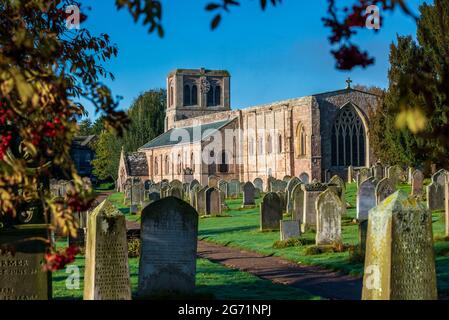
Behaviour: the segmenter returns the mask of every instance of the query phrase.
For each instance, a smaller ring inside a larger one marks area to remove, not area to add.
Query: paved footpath
[[[257,253],[215,244],[204,241],[198,241],[198,256],[234,269],[245,271],[264,279],[302,289],[314,295],[329,299],[348,300],[358,300],[361,298],[362,284],[362,279],[359,277],[354,277],[338,272],[331,271],[315,266],[305,266],[288,261],[278,257],[270,256],[265,256]]]

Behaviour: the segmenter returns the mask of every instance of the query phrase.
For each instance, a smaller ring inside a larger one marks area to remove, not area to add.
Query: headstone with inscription
[[[198,189],[195,197],[195,208],[200,216],[202,216],[206,215],[206,192],[208,188],[209,187],[203,187],[205,188]]]
[[[238,180],[234,179],[228,183],[228,188],[227,197],[230,198],[238,198],[240,194],[240,183]]]
[[[261,231],[270,230],[278,230],[283,216],[281,206],[281,201],[277,193],[270,192],[265,195],[262,201],[260,208],[260,227]]]
[[[361,168],[358,173],[357,178],[357,182],[359,187],[361,183],[371,177],[372,177],[372,173],[370,169],[368,168]]]
[[[138,293],[138,298],[146,298],[163,294],[189,294],[193,293],[195,286],[198,227],[198,214],[189,204],[177,198],[168,197],[151,204],[143,209],[141,223],[141,252],[139,264]]]
[[[206,201],[205,211],[206,215],[214,216],[218,216],[221,215],[222,209],[222,203],[220,193],[218,189],[216,188],[208,188],[205,192],[205,203]]]
[[[255,187],[256,188],[257,188],[262,192],[264,191],[263,184],[263,180],[261,178],[257,178],[255,179],[254,179],[253,183]]]
[[[125,216],[119,211],[106,199],[88,216],[88,229],[85,260],[84,291],[84,300],[131,300],[131,290],[130,277],[128,263],[128,254],[127,233]]]
[[[427,186],[427,201],[428,209],[432,211],[437,210],[443,210],[445,207],[445,202],[444,200],[445,196],[446,172],[444,169],[442,169],[433,174],[431,180],[431,184]]]
[[[218,181],[221,179],[217,176],[213,175],[208,177],[208,186],[211,188],[217,188],[218,186]]]
[[[413,198],[409,198],[405,191],[398,191],[386,199],[370,212],[366,248],[365,269],[363,283],[362,300],[433,300],[438,298],[437,290],[435,260],[433,244],[432,215],[425,207]]]
[[[315,202],[319,195],[327,189],[326,185],[320,183],[316,181],[310,184],[302,185],[302,189],[304,193],[304,204],[302,224],[302,233],[310,229],[316,229],[316,218],[317,216]]]
[[[228,187],[228,183],[224,180],[220,180],[218,183],[218,188],[223,195],[225,199],[226,198],[227,198]]]
[[[422,196],[423,194],[424,176],[421,170],[416,170],[412,173],[411,177],[412,193],[412,195],[417,196]]]
[[[327,190],[321,193],[316,200],[316,210],[317,214],[316,221],[316,245],[321,245],[341,243],[341,218],[344,211],[344,205],[340,198],[333,192],[329,188]]]
[[[288,214],[292,214],[293,212],[293,194],[292,192],[296,185],[300,184],[302,183],[300,179],[296,177],[292,177],[294,178],[291,178],[287,185],[286,190],[286,211]]]
[[[384,169],[382,165],[379,162],[375,164],[373,168],[373,175],[376,180],[379,181],[384,178]]]
[[[292,192],[293,205],[293,209],[292,218],[294,220],[301,221],[302,223],[304,212],[304,191],[302,188],[302,184],[297,184],[299,185],[296,185]]]

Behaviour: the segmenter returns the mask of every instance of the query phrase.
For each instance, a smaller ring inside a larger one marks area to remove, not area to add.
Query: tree
[[[118,175],[119,159],[122,146],[125,152],[134,152],[146,143],[161,134],[164,130],[164,123],[166,100],[166,92],[163,88],[158,90],[150,90],[139,95],[133,102],[127,113],[130,120],[130,126],[125,132],[122,138],[118,138],[107,132],[102,132],[95,146],[96,157],[93,161],[94,173],[99,179],[106,179],[110,177],[116,180]]]
[[[420,7],[421,16],[419,20],[417,34],[418,44],[410,37],[398,37],[397,44],[391,44],[390,57],[389,86],[382,107],[373,119],[374,123],[373,133],[377,140],[376,149],[379,155],[384,161],[406,165],[420,165],[428,167],[433,163],[441,167],[449,167],[449,161],[449,39],[446,35],[449,25],[449,1],[435,0],[435,5],[429,5],[425,4]]]
[[[77,134],[81,136],[87,136],[92,134],[92,123],[90,119],[88,118],[86,118],[79,123],[79,129]]]

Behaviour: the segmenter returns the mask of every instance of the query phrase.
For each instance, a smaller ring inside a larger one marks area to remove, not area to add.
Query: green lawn
[[[299,289],[279,284],[275,284],[270,281],[261,279],[248,273],[230,269],[204,259],[198,259],[197,264],[196,289],[194,298],[199,299],[208,299],[231,300],[241,299],[254,300],[315,300],[321,298],[309,294]],[[79,289],[70,290],[66,288],[66,283],[68,275],[64,269],[53,274],[53,298],[59,300],[80,300],[83,296],[84,257],[79,256],[73,265],[79,266],[80,276],[80,285]],[[138,258],[133,258],[129,260],[130,267],[131,283],[134,296],[137,290],[138,274]]]
[[[359,262],[350,262],[350,252],[310,254],[312,245],[306,245],[298,247],[289,247],[281,249],[274,249],[273,245],[280,237],[279,232],[259,232],[259,208],[241,210],[242,199],[226,200],[230,210],[225,212],[228,217],[206,218],[200,219],[199,228],[199,239],[229,246],[253,251],[268,255],[275,255],[297,263],[322,266],[334,270],[340,270],[346,273],[357,275],[363,275],[363,264]],[[435,244],[438,284],[441,295],[449,296],[449,241],[441,241],[444,235],[444,212],[433,212],[433,222],[434,236],[437,240]],[[342,222],[342,237],[345,244],[358,245],[358,226],[351,221],[356,217],[356,183],[347,184],[346,200],[351,206]],[[123,194],[114,194],[109,199],[116,204],[123,204]],[[316,235],[312,232],[308,232],[301,237],[308,242],[313,243]],[[408,185],[401,185],[399,188],[407,192],[412,188]],[[134,215],[126,218],[137,219]],[[258,206],[262,199],[257,199]]]

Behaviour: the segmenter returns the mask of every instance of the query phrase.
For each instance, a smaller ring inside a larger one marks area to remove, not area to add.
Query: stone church
[[[241,109],[231,109],[230,73],[222,70],[190,69],[179,69],[169,73],[167,80],[167,104],[164,133],[141,147],[133,157],[147,162],[139,167],[148,168],[147,179],[158,182],[164,179],[186,182],[196,179],[205,186],[210,175],[215,175],[225,180],[237,179],[241,181],[252,181],[256,178],[261,178],[266,182],[270,176],[281,180],[285,176],[298,176],[304,181],[318,180],[322,181],[334,174],[346,176],[348,166],[367,167],[375,163],[370,146],[369,135],[369,109],[375,107],[378,96],[351,88],[349,79],[346,89],[327,92]],[[121,165],[118,184],[123,184],[128,177]]]

